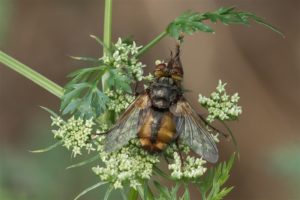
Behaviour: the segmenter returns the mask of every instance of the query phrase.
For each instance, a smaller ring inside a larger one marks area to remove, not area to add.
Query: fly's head
[[[157,78],[165,77],[169,77],[170,75],[170,69],[166,63],[161,63],[157,65],[156,66],[154,72],[154,76]]]
[[[172,78],[176,83],[181,83],[181,82],[183,78],[183,73],[184,75],[182,64],[180,58],[180,51],[179,46],[176,50],[176,53],[174,57],[172,53],[171,52],[171,57],[168,63],[161,63],[155,66],[154,76],[158,79],[162,77]]]

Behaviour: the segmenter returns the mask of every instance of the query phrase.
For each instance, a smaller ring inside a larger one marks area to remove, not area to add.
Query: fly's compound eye
[[[159,77],[157,78],[161,77],[166,76],[166,71],[167,65],[163,63],[159,64],[158,64],[155,69],[154,73],[155,77]]]
[[[175,65],[171,71],[171,75],[172,79],[179,81],[181,81],[183,78],[183,73],[182,68],[176,66]]]

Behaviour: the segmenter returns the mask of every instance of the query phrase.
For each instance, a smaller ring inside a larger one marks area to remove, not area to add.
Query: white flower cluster
[[[152,155],[147,152],[141,148],[139,141],[136,139],[132,140],[129,144],[118,151],[110,153],[104,152],[103,142],[105,137],[100,137],[99,142],[98,150],[100,153],[100,157],[103,162],[106,166],[98,166],[93,168],[94,173],[99,176],[102,181],[107,181],[113,184],[114,188],[123,188],[124,184],[129,183],[130,187],[136,188],[138,186],[142,184],[141,180],[150,179],[152,174],[152,170],[154,165],[159,162],[159,157],[156,155]]]
[[[209,98],[201,95],[200,93],[199,96],[199,100],[200,104],[208,110],[209,114],[207,118],[207,119],[210,123],[214,121],[215,119],[224,120],[233,120],[237,119],[240,114],[242,113],[242,109],[240,105],[239,107],[237,104],[240,97],[239,97],[238,93],[235,93],[235,94],[231,96],[227,95],[225,88],[225,87],[227,83],[223,84],[221,80],[219,80],[219,82],[215,92],[212,93]]]
[[[156,60],[155,63],[155,65],[164,64],[168,64],[163,60]]]
[[[109,101],[107,105],[109,111],[110,109],[118,114],[122,113],[130,104],[131,103],[132,103],[135,98],[133,95],[127,94],[123,92],[125,91],[119,90],[114,91],[110,90],[106,90],[105,94],[108,96],[110,100]]]
[[[52,121],[51,127],[52,126],[54,126],[58,128],[54,130],[51,131],[54,133],[54,137],[63,141],[63,146],[64,146],[68,149],[72,149],[72,154],[75,158],[76,155],[81,155],[81,150],[84,148],[88,153],[95,150],[94,146],[89,141],[93,129],[92,128],[94,124],[93,119],[85,120],[78,118],[77,120],[74,116],[69,119],[65,121],[59,117],[51,117]]]
[[[141,81],[144,79],[143,74],[143,69],[145,66],[144,64],[137,60],[135,56],[136,56],[138,52],[142,47],[143,46],[137,46],[135,42],[134,41],[131,43],[123,42],[121,38],[120,37],[115,45],[114,43],[114,48],[112,54],[113,55],[107,55],[102,58],[104,63],[108,65],[113,66],[122,71],[128,72],[132,75],[135,80]]]
[[[206,169],[203,165],[207,162],[201,158],[191,157],[193,156],[187,156],[183,164],[181,161],[179,154],[176,152],[175,151],[173,155],[174,159],[174,163],[168,165],[169,170],[171,170],[171,177],[178,180],[179,179],[194,179],[198,178],[204,174],[206,172],[207,168]]]

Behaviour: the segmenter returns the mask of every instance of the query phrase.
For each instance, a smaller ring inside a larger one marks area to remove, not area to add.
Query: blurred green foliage
[[[34,154],[29,152],[29,151],[40,147],[47,146],[53,142],[52,134],[49,132],[50,121],[40,116],[36,116],[31,119],[28,128],[24,131],[27,138],[20,138],[18,144],[10,145],[6,144],[2,141],[0,141],[0,200],[58,200],[74,199],[78,192],[84,190],[87,186],[95,184],[99,179],[92,174],[92,170],[88,171],[84,168],[78,168],[66,170],[68,166],[93,156],[94,155],[90,155],[76,159],[71,158],[70,152],[66,152],[62,147],[59,147],[54,150],[40,154]],[[84,200],[102,199],[107,187],[102,187],[97,190],[92,191],[80,199]],[[111,199],[121,199],[120,194],[116,193],[111,195]],[[91,167],[97,164],[96,162],[89,165]],[[77,176],[73,176],[75,172]]]
[[[12,10],[13,0],[0,0],[0,44],[2,44],[7,33],[8,27],[10,21]]]
[[[300,184],[300,144],[296,144],[298,145],[288,145],[281,148],[274,152],[273,155],[272,164],[277,173],[280,173],[281,175],[288,184],[290,184],[295,196],[296,196],[295,199],[300,199],[300,190],[299,192]]]

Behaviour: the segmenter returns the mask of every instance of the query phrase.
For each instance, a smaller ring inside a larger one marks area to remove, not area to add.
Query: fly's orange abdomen
[[[176,126],[173,120],[173,115],[169,112],[165,112],[163,116],[160,124],[160,128],[159,128],[157,136],[157,140],[166,143],[168,143],[172,141],[176,133]]]
[[[176,133],[176,129],[175,124],[173,120],[173,115],[169,112],[161,112],[153,114],[153,112],[149,112],[146,116],[146,117],[145,121],[140,130],[138,134],[142,147],[151,152],[159,152],[165,149],[169,143],[173,140]]]
[[[148,112],[145,117],[144,123],[141,127],[139,131],[138,136],[140,138],[150,138],[151,136],[151,126],[153,122],[154,119],[153,118],[152,112]]]

